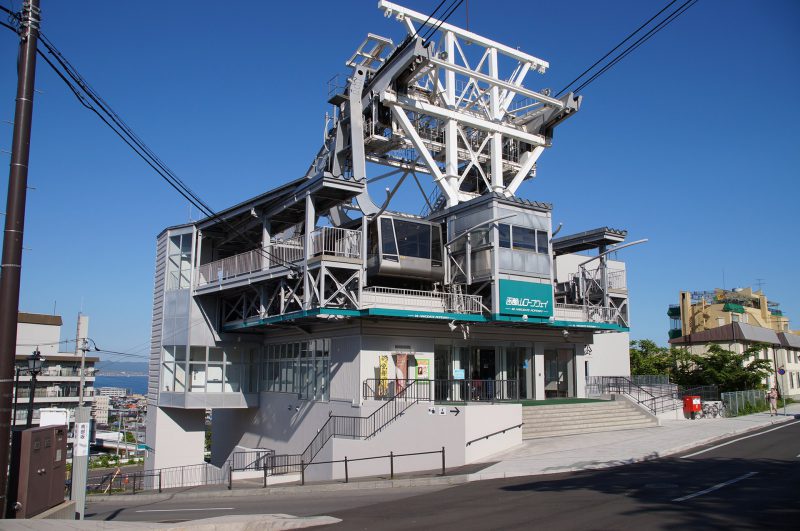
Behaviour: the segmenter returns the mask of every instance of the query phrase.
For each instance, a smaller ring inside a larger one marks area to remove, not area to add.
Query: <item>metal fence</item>
[[[720,393],[717,385],[703,385],[705,386],[685,387],[680,388],[680,393],[681,397],[690,396],[700,396],[703,402],[714,401],[720,401]]]
[[[668,375],[632,375],[630,378],[633,383],[640,386],[645,386],[666,385],[670,384],[669,377]]]
[[[133,494],[145,490],[161,490],[167,488],[177,488],[230,483],[231,462],[226,462],[221,468],[207,463],[132,472],[128,472],[118,469],[101,476],[90,477],[87,483],[87,494]]]
[[[380,400],[391,399],[398,393],[403,393],[414,381],[416,385],[406,391],[408,399],[415,399],[420,401],[453,402],[468,402],[477,401],[490,402],[519,400],[519,380],[477,379],[442,379],[430,380],[390,379],[366,379],[363,384],[363,398],[369,400]]]
[[[725,407],[726,416],[731,417],[744,415],[768,409],[766,394],[765,390],[748,390],[742,391],[721,393],[721,399]]]

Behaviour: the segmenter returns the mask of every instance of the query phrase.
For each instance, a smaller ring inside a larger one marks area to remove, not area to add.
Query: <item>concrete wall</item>
[[[630,360],[629,356],[630,334],[626,332],[617,333],[608,333],[595,335],[591,353],[585,356],[585,361],[588,365],[588,376],[630,376]]]
[[[60,330],[61,326],[24,323],[18,323],[15,355],[31,355],[38,344],[38,348],[42,356],[55,355],[59,353]]]
[[[315,461],[354,459],[387,455],[391,452],[397,454],[438,451],[445,447],[446,467],[460,466],[509,449],[521,444],[522,430],[515,429],[473,442],[467,447],[467,442],[522,423],[521,404],[476,405],[458,406],[460,414],[452,414],[453,406],[434,406],[427,404],[418,404],[408,409],[400,418],[370,440],[332,439],[326,446],[325,456],[322,451]],[[441,468],[441,453],[427,455],[395,458],[394,469],[396,474],[422,470],[437,470]],[[389,458],[350,462],[348,468],[350,477],[369,476],[389,473]],[[340,479],[344,477],[344,467],[341,462],[331,465],[311,465],[306,473],[306,480]],[[439,415],[438,407],[446,407],[447,415]],[[429,414],[429,407],[435,407],[435,414]]]
[[[204,462],[205,433],[205,410],[190,410],[171,408],[152,407],[148,409],[148,424],[147,429],[148,445],[156,451],[147,453],[146,469],[152,469],[189,465],[196,465]],[[156,424],[158,429],[152,429]]]

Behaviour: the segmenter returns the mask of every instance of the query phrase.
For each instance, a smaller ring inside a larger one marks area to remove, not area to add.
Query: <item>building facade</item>
[[[80,399],[81,365],[81,351],[63,352],[58,348],[70,342],[61,342],[62,317],[56,315],[34,314],[20,312],[18,320],[17,345],[15,355],[15,365],[18,375],[18,383],[15,387],[14,403],[15,407],[14,425],[25,425],[27,421],[27,410],[31,397],[31,376],[28,370],[28,358],[37,348],[43,359],[41,372],[37,377],[37,383],[33,398],[34,407],[32,423],[38,426],[41,408],[66,408],[69,412],[70,423],[74,421],[74,411]],[[83,374],[84,388],[83,397],[85,405],[91,405],[94,398],[95,364],[100,358],[87,355],[84,359],[84,370]],[[78,336],[82,338],[88,337],[88,316],[79,316]]]
[[[329,99],[336,111],[323,147],[304,176],[199,221],[166,229],[157,237],[152,342],[148,402],[148,469],[202,463],[206,410],[212,410],[212,462],[220,466],[238,451],[259,450],[302,457],[304,462],[447,448],[449,464],[462,464],[519,444],[522,401],[584,396],[586,375],[629,375],[627,334],[629,319],[624,263],[608,260],[608,253],[626,240],[627,232],[605,228],[553,239],[552,205],[516,197],[517,186],[535,174],[535,162],[551,141],[554,128],[579,108],[580,100],[571,93],[558,99],[522,87],[527,71],[545,72],[547,62],[444,23],[434,44],[425,44],[412,29],[429,17],[382,0],[380,9],[401,21],[412,36],[396,47],[390,39],[370,35],[350,61],[353,77]],[[416,172],[430,174],[437,187],[419,214],[389,209],[393,195],[406,178],[417,180]],[[367,164],[386,166],[401,177],[382,205],[375,204],[368,189]],[[456,96],[457,77],[487,88],[488,119]],[[460,64],[455,51],[468,39],[494,66],[489,76]],[[498,55],[518,65],[512,85],[499,72]],[[306,477],[330,478],[338,474],[330,465],[310,467]],[[319,439],[333,422],[331,437]]]
[[[704,354],[709,344],[717,344],[723,348],[740,354],[754,345],[762,345],[759,356],[771,361],[773,373],[764,382],[768,387],[777,386],[783,395],[800,397],[800,332],[790,330],[788,317],[783,315],[777,302],[769,301],[764,293],[747,288],[738,288],[733,290],[716,289],[712,292],[680,292],[680,303],[669,307],[668,313],[671,323],[669,335],[671,345],[685,348],[694,354]]]

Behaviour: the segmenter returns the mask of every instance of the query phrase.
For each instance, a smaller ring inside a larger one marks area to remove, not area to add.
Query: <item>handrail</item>
[[[663,412],[673,410],[677,408],[676,403],[679,397],[677,392],[671,392],[661,395],[656,396],[651,393],[642,387],[634,383],[629,377],[621,376],[599,376],[590,378],[587,384],[587,391],[595,387],[597,395],[615,393],[627,394],[639,404],[651,411],[654,415]]]
[[[524,425],[521,423],[516,425],[485,435],[469,441],[466,444],[466,446],[470,446],[473,443],[482,440],[487,439],[492,436],[500,434],[504,434],[508,431],[514,429],[520,428]]]

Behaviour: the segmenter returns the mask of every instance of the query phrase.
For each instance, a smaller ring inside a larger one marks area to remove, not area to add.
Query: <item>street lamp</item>
[[[27,359],[29,373],[31,377],[30,397],[28,405],[26,428],[30,428],[32,426],[33,414],[33,408],[37,377],[41,373],[42,365],[45,360],[41,355],[38,347]]]

